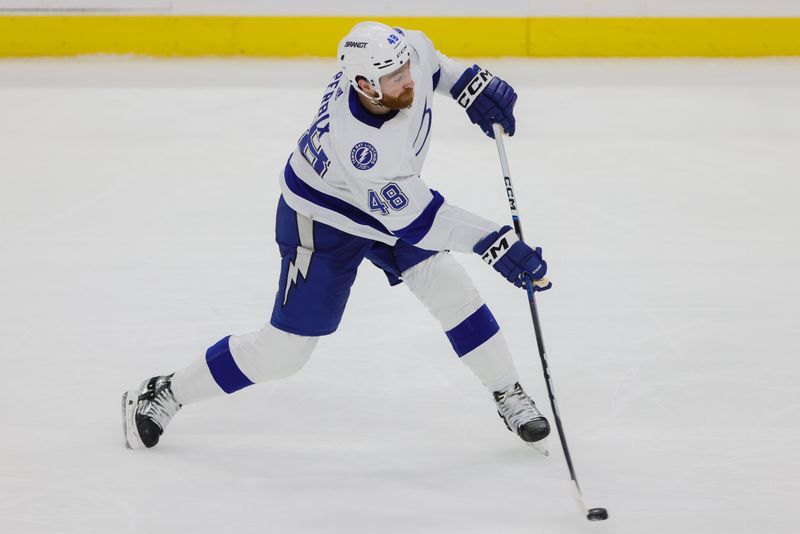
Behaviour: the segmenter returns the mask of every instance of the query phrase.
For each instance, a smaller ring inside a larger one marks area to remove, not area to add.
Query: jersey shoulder
[[[429,66],[434,70],[438,69],[438,65],[435,46],[428,36],[424,32],[417,30],[402,30],[408,42],[417,53],[419,62]]]

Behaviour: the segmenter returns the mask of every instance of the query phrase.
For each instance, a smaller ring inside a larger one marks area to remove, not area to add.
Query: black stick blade
[[[600,521],[608,519],[608,511],[604,508],[593,508],[588,510],[587,519],[591,521]]]

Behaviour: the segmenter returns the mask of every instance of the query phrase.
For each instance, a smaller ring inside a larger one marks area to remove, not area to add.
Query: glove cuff
[[[503,257],[519,239],[517,238],[516,234],[510,226],[505,226],[498,231],[488,235],[475,246],[473,250],[480,255],[483,260],[489,265],[493,265]]]
[[[465,71],[453,86],[450,92],[452,97],[456,100],[458,104],[466,110],[472,105],[477,98],[489,84],[494,77],[488,70],[482,68],[477,65],[474,65]]]

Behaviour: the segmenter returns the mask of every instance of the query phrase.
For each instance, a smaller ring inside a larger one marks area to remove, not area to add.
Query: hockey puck
[[[587,519],[591,521],[600,521],[608,519],[608,511],[604,508],[593,508],[588,510]]]

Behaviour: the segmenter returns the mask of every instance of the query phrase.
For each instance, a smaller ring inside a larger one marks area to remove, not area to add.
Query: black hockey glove
[[[493,232],[485,237],[474,246],[473,251],[481,256],[484,261],[490,265],[510,282],[519,287],[525,287],[525,278],[523,274],[527,273],[533,280],[533,291],[543,291],[551,288],[552,284],[545,276],[548,267],[542,256],[542,248],[533,249],[523,242],[519,240],[511,227],[506,225],[497,232]]]
[[[513,114],[513,109],[517,99],[517,95],[512,87],[502,79],[494,76],[487,70],[480,68],[477,64],[463,72],[450,91],[451,95],[466,111],[472,123],[477,124],[487,136],[494,139],[492,124],[498,122],[509,136],[513,136],[515,132],[515,118]]]

